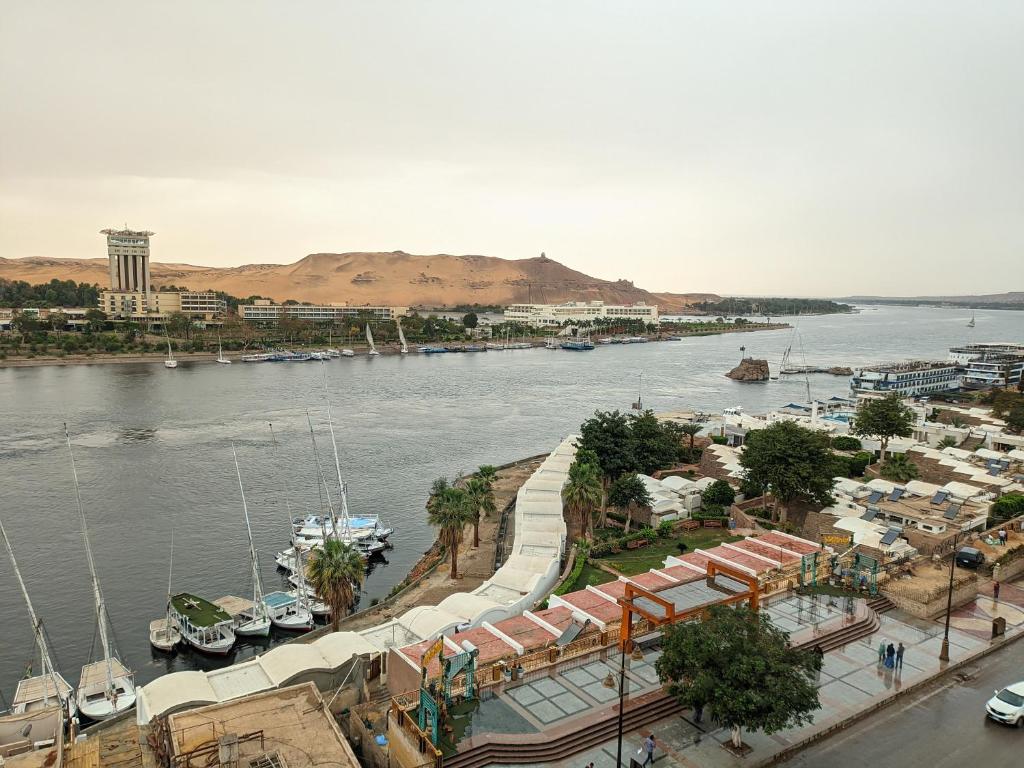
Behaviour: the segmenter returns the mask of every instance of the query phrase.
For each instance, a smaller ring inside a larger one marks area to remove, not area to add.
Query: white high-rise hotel
[[[150,231],[103,229],[100,234],[106,234],[111,290],[121,292],[143,292],[149,300],[152,291],[149,262],[150,252],[149,238],[155,233]]]

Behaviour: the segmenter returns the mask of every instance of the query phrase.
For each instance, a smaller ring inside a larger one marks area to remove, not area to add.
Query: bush
[[[990,512],[991,518],[998,523],[1006,521],[1024,513],[1024,494],[1016,493],[1011,493],[1003,496],[991,505]]]
[[[664,520],[660,523],[657,530],[658,536],[664,538],[668,538],[674,535],[675,526],[673,521]]]
[[[717,480],[706,488],[702,494],[702,504],[714,505],[720,507],[726,507],[734,503],[735,499],[735,491],[725,480]]]
[[[575,562],[572,570],[566,580],[554,590],[553,595],[562,595],[574,589],[577,580],[586,564],[589,552],[587,546],[582,546],[578,549]]]
[[[726,445],[728,441],[726,437],[722,435],[711,435],[710,438],[712,443],[720,445]]]
[[[841,464],[847,476],[851,478],[863,476],[866,467],[871,463],[873,456],[869,452],[861,451],[852,456],[837,456],[836,458]]]
[[[832,447],[837,450],[848,451],[858,451],[861,449],[862,445],[861,441],[852,436],[846,435],[840,435],[832,438]]]

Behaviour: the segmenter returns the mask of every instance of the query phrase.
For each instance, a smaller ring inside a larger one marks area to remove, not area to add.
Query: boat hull
[[[252,636],[265,637],[269,635],[271,624],[270,619],[255,619],[242,623],[235,627],[235,635],[242,636],[248,637]]]
[[[111,718],[133,708],[136,703],[136,695],[134,691],[119,696],[116,702],[112,703],[105,699],[98,701],[84,703],[79,701],[78,712],[91,720],[100,722]]]

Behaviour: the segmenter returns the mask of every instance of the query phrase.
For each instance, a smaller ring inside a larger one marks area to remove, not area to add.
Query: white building
[[[177,291],[167,291],[155,292],[109,290],[101,292],[97,307],[113,320],[128,320],[140,322],[160,322],[172,314],[182,313],[194,319],[211,321],[226,313],[226,302],[213,292]]]
[[[312,305],[294,304],[279,305],[264,299],[260,299],[249,305],[239,305],[238,310],[241,319],[253,322],[276,323],[283,316],[303,320],[325,322],[350,318],[367,317],[371,319],[392,321],[408,314],[408,307],[370,306],[355,306],[344,304]]]
[[[572,323],[602,319],[617,320],[640,320],[646,323],[659,324],[658,306],[641,303],[630,305],[617,305],[605,304],[602,300],[589,302],[569,302],[562,304],[513,304],[504,310],[504,320],[525,323],[535,326],[560,326],[567,322]]]
[[[955,362],[912,361],[855,369],[850,381],[851,390],[856,394],[871,394],[886,395],[894,393],[907,397],[925,395],[938,392],[957,390],[961,385],[961,367]]]
[[[149,239],[154,233],[150,231],[103,229],[100,233],[106,235],[111,289],[115,291],[152,293],[152,286],[150,275],[150,248]]]

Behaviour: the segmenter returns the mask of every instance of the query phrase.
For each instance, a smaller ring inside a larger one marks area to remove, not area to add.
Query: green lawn
[[[706,549],[722,543],[738,541],[744,537],[731,535],[728,529],[700,528],[673,539],[662,539],[636,550],[624,550],[620,553],[598,559],[626,575],[636,575],[654,568],[662,568],[666,556],[680,554],[677,545],[681,542],[686,543],[689,552],[696,548]]]
[[[585,589],[587,585],[596,586],[616,580],[615,576],[588,563],[583,568],[574,586],[574,591]]]

